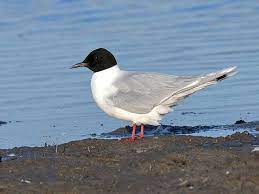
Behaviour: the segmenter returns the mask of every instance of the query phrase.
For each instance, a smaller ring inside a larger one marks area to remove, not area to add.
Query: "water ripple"
[[[176,107],[174,112],[166,116],[163,123],[170,123],[172,119],[175,125],[217,125],[228,124],[240,118],[244,118],[248,120],[258,120],[259,112],[259,91],[258,87],[259,57],[259,11],[259,6],[255,5],[253,1],[245,1],[222,0],[216,2],[204,1],[143,1],[139,2],[114,0],[110,2],[102,1],[80,1],[60,0],[55,1],[45,0],[23,2],[17,1],[0,1],[0,62],[1,66],[0,77],[0,119],[9,121],[22,119],[23,123],[13,123],[1,126],[0,134],[6,141],[0,143],[2,147],[12,146],[14,141],[19,145],[31,145],[28,136],[19,135],[25,132],[34,136],[35,140],[32,145],[42,142],[42,133],[59,137],[64,131],[74,133],[71,137],[65,139],[79,138],[84,134],[108,132],[127,123],[109,117],[99,110],[93,102],[90,91],[90,81],[91,73],[86,70],[73,71],[69,69],[71,65],[84,59],[85,55],[91,50],[98,47],[106,47],[116,55],[119,63],[124,69],[138,71],[150,71],[173,74],[202,74],[221,69],[231,65],[237,65],[239,72],[236,76],[217,85],[200,92],[189,98],[182,104]],[[182,111],[198,111],[207,113],[202,115],[183,116]],[[101,123],[106,127],[96,127],[97,123]],[[53,124],[60,126],[53,130]]]

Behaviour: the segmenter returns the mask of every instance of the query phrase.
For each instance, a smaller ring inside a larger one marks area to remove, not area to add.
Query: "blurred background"
[[[238,66],[238,74],[214,86],[210,87],[191,96],[164,118],[162,124],[177,125],[208,125],[231,124],[240,118],[249,121],[258,120],[259,110],[259,5],[257,1],[226,0],[210,1],[193,0],[173,1],[113,1],[57,0],[20,1],[16,0],[0,1],[0,120],[8,123],[0,127],[0,148],[4,148],[25,145],[42,145],[50,139],[59,143],[88,137],[93,133],[98,134],[116,129],[129,123],[109,117],[98,108],[92,98],[90,90],[90,81],[92,73],[86,69],[74,70],[68,69],[72,64],[82,61],[91,50],[100,47],[108,48],[116,57],[122,69],[137,71],[152,71],[171,74],[182,75],[204,74],[234,65]]]

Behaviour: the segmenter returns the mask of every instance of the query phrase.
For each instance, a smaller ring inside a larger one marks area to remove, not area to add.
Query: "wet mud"
[[[243,120],[237,120],[234,124],[226,125],[211,125],[185,126],[164,125],[154,126],[149,125],[145,125],[145,134],[149,136],[158,135],[168,135],[195,134],[204,133],[206,137],[207,136],[210,136],[210,132],[214,132],[216,131],[220,132],[218,136],[224,136],[224,134],[232,134],[236,132],[242,132],[247,131],[252,134],[256,135],[259,128],[259,121],[255,121],[247,122]],[[130,126],[127,126],[123,127],[107,133],[103,133],[99,136],[97,137],[106,138],[117,138],[126,137],[130,136],[132,129]],[[138,125],[136,132],[138,133],[140,132],[140,128]],[[91,134],[92,137],[96,137],[98,135],[94,134]]]
[[[41,147],[24,147],[2,150],[0,152],[2,159],[0,163],[0,193],[5,193],[9,192],[16,193],[59,193],[63,192],[72,193],[259,193],[259,138],[246,132],[240,133],[238,132],[230,136],[214,138],[208,137],[180,136],[159,136],[148,137],[143,140],[138,139],[136,142],[125,142],[121,140],[88,139],[57,145]]]

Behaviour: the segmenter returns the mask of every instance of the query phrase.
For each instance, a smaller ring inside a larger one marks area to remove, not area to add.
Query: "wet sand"
[[[76,193],[189,193],[259,193],[259,151],[254,151],[255,145],[259,145],[259,138],[244,132],[225,137],[216,138],[185,136],[160,136],[150,137],[134,142],[127,143],[117,140],[86,139],[79,141],[75,141],[56,146],[34,147],[23,147],[5,150],[0,150],[0,154],[2,158],[0,165],[0,193],[12,192],[15,193],[28,193],[32,192],[39,193],[57,193],[61,192]]]

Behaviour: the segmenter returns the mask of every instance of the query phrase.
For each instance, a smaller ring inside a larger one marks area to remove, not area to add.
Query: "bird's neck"
[[[98,72],[93,73],[96,74],[101,74],[99,75],[104,74],[102,75],[106,74],[115,75],[121,71],[118,65],[116,65],[114,66],[109,68]]]
[[[119,76],[121,71],[118,65],[116,65],[114,66],[109,68],[98,72],[95,72],[93,75],[93,77],[98,78],[105,80],[110,80],[114,79],[118,76]]]

